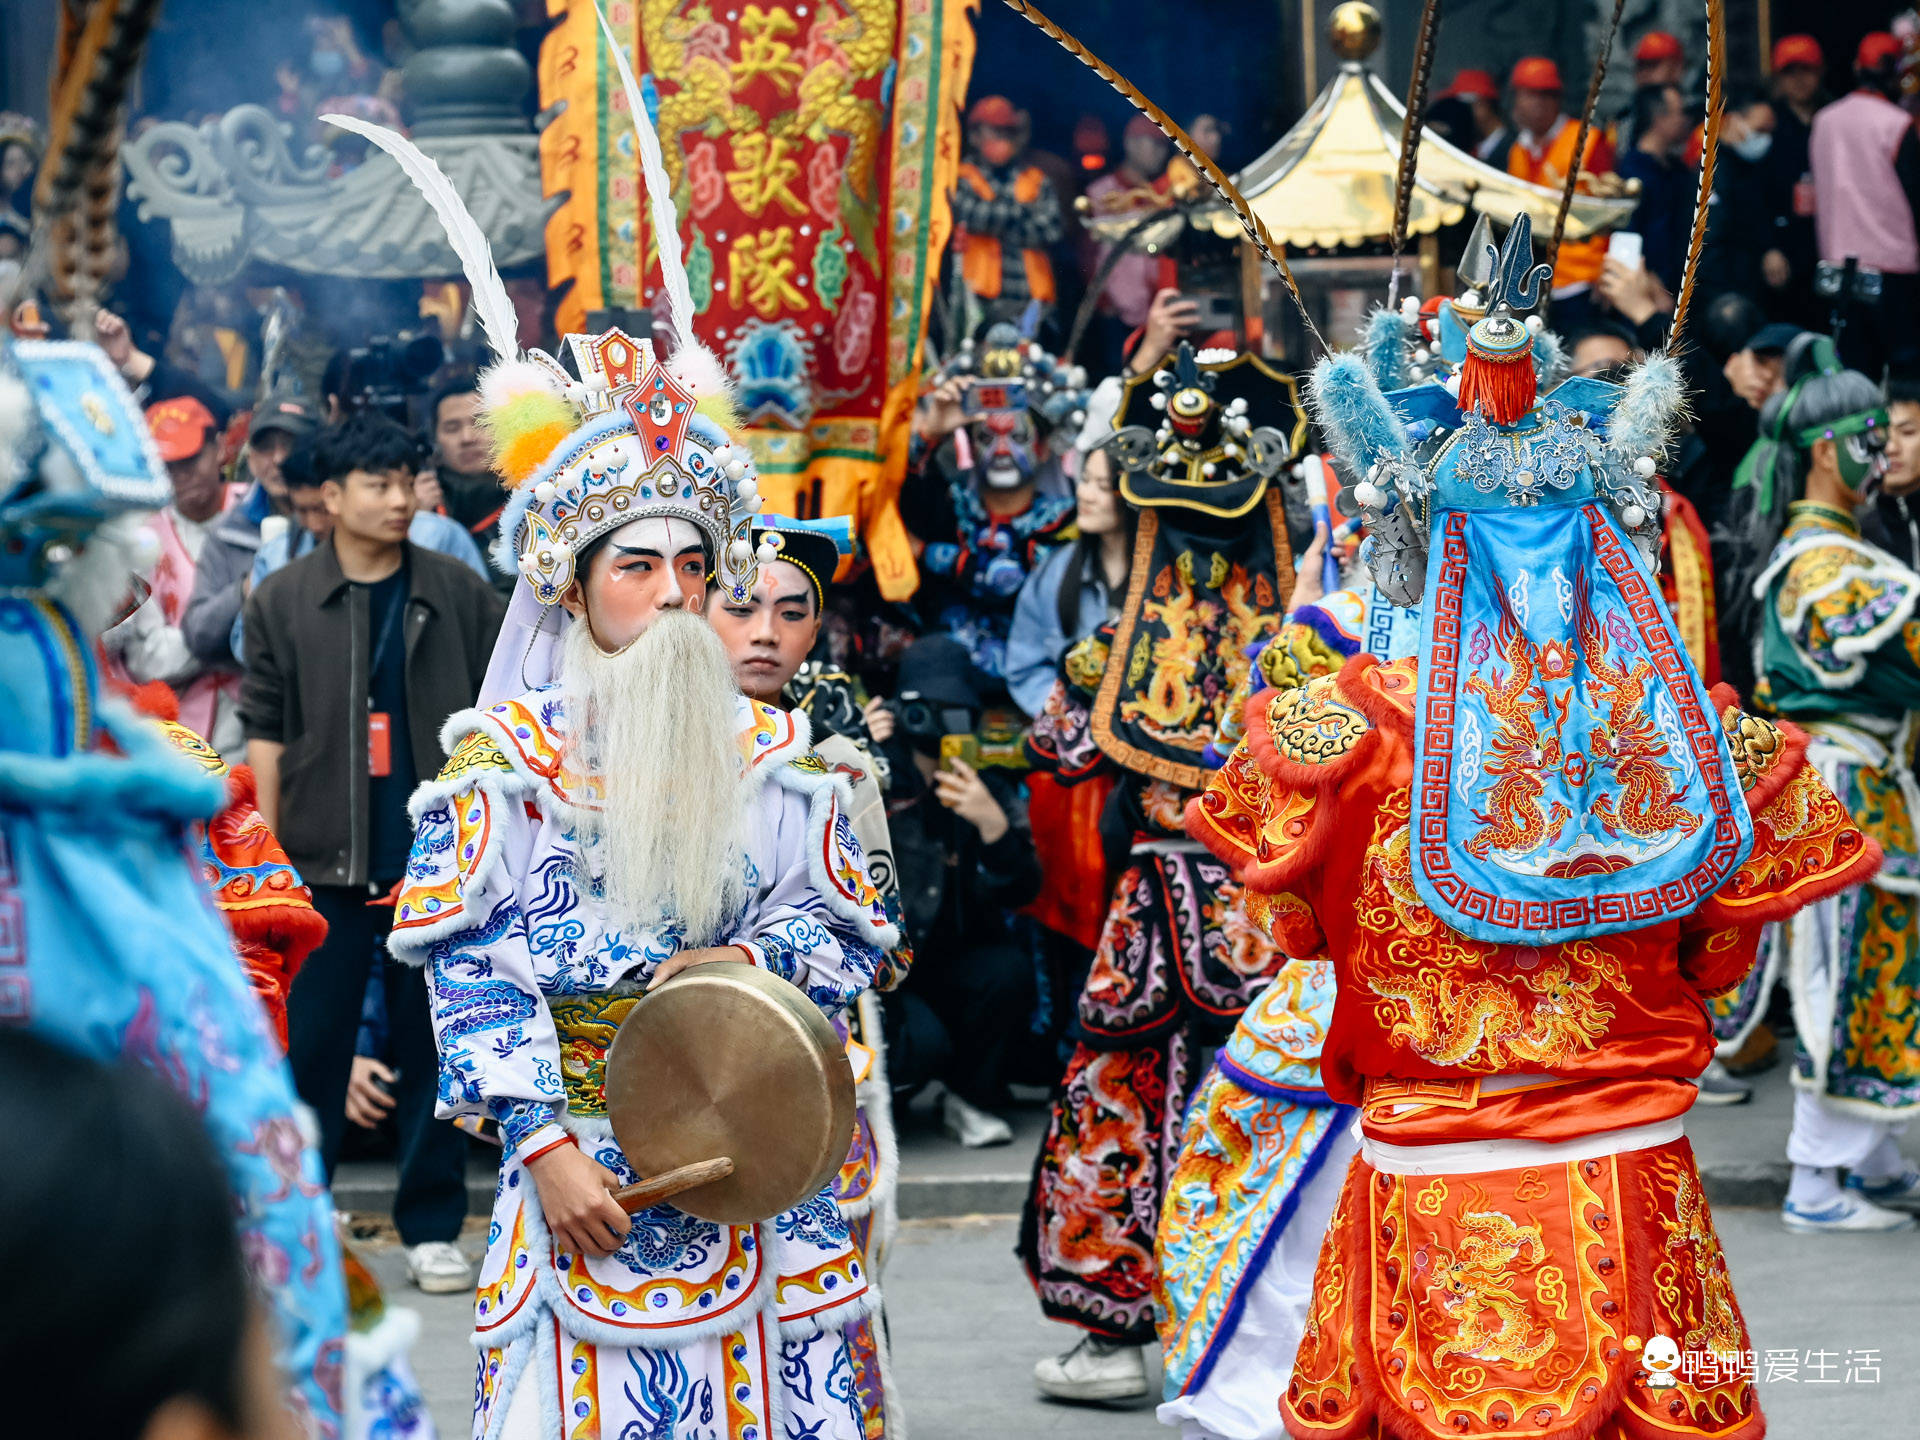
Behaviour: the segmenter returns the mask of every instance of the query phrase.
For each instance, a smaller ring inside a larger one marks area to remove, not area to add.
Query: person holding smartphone
[[[891,824],[906,929],[915,945],[915,971],[886,1008],[889,1064],[897,1092],[908,1095],[933,1080],[944,1082],[943,1119],[946,1131],[967,1148],[1009,1143],[1012,1129],[992,1111],[1008,1105],[1007,1070],[1017,1032],[1033,1005],[1035,981],[1032,959],[1013,931],[1012,913],[1036,897],[1042,883],[1019,785],[1000,770],[979,768],[976,732],[982,710],[980,689],[965,648],[950,636],[934,635],[918,640],[901,659],[895,703],[895,748],[907,753],[896,762]]]

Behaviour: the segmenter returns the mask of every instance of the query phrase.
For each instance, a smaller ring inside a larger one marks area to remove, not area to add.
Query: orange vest
[[[1002,252],[999,238],[962,230],[956,235],[961,249],[962,276],[968,289],[979,298],[991,300],[999,296],[1002,289]],[[1049,256],[1041,249],[1024,249],[1021,254],[1030,296],[1048,304],[1055,299],[1054,279]],[[1039,197],[1044,180],[1044,174],[1037,166],[1028,166],[1016,176],[1014,194],[1020,203],[1030,203]],[[969,162],[959,165],[959,179],[970,186],[982,201],[993,199],[993,188],[978,168]]]
[[[1573,155],[1579,123],[1568,118],[1549,142],[1538,161],[1517,138],[1510,148],[1507,169],[1512,176],[1559,191],[1563,187]],[[1600,277],[1607,250],[1607,237],[1601,234],[1584,241],[1563,241],[1551,282],[1556,290],[1579,283],[1591,284]],[[1589,133],[1583,168],[1594,172],[1612,169],[1612,153],[1599,126]],[[1575,187],[1584,192],[1589,188],[1583,183]]]

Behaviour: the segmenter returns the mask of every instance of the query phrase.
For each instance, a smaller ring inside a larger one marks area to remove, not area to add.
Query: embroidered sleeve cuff
[[[488,1111],[500,1128],[502,1140],[507,1150],[523,1152],[523,1158],[530,1158],[523,1149],[535,1134],[550,1129],[558,1130],[557,1112],[553,1105],[542,1101],[498,1098],[488,1101]],[[559,1131],[563,1138],[566,1132]]]

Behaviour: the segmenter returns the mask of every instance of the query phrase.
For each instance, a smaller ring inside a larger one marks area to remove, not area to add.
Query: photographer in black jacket
[[[901,658],[894,709],[899,720],[893,745],[907,753],[896,758],[890,820],[906,925],[917,952],[914,971],[887,1007],[889,1066],[895,1086],[909,1094],[935,1078],[945,1083],[944,1122],[949,1134],[968,1147],[1008,1143],[1012,1130],[990,1110],[1008,1103],[1005,1074],[1008,1055],[1036,997],[1032,956],[1013,928],[1012,912],[1037,896],[1042,878],[1026,821],[1023,788],[998,769],[978,770],[960,754],[964,741],[950,741],[942,759],[942,737],[972,737],[980,723],[981,699],[966,649],[951,637],[936,634],[917,641]]]

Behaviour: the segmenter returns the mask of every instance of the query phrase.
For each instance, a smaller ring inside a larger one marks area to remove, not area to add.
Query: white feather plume
[[[626,55],[598,1],[594,0],[596,16],[620,77],[627,98],[643,173],[676,347],[693,343],[694,306],[685,268],[675,208],[660,143],[637,80]]]
[[[726,367],[712,350],[690,334],[677,341],[672,355],[665,363],[665,367],[679,384],[698,400],[722,396],[732,403],[734,386]]]
[[[1685,384],[1677,363],[1668,352],[1656,351],[1631,370],[1622,384],[1622,392],[1608,418],[1606,432],[1608,445],[1629,462],[1643,455],[1661,459],[1685,408]]]
[[[364,138],[391,156],[433,209],[461,263],[473,293],[473,305],[490,346],[502,361],[520,357],[517,317],[485,235],[442,170],[432,159],[399,133],[342,113],[322,114],[319,119]]]

